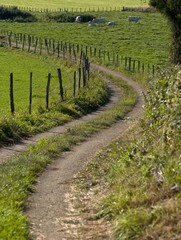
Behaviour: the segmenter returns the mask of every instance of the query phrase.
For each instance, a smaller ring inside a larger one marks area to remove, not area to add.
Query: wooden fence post
[[[40,56],[42,53],[42,47],[43,43],[41,38],[39,39],[40,47]]]
[[[117,53],[116,58],[116,66],[120,67],[119,66],[119,57]]]
[[[11,46],[11,34],[9,34],[8,37],[8,41],[10,48]]]
[[[150,71],[150,65],[148,63],[148,74]]]
[[[23,35],[22,44],[22,50],[24,50],[25,43],[26,39],[26,35]]]
[[[83,82],[83,87],[87,86],[86,85],[86,78],[85,67],[82,68]]]
[[[61,100],[63,101],[64,100],[64,96],[62,95],[64,95],[63,88],[62,78],[61,71],[60,69],[57,69],[58,73],[58,77],[59,81],[60,92]]]
[[[98,49],[94,48],[94,57],[98,56],[97,55],[97,50]]]
[[[79,68],[78,73],[79,73],[78,82],[78,88],[80,91],[81,83],[81,68]]]
[[[60,45],[58,40],[57,50],[58,58],[60,57]]]
[[[101,50],[99,48],[99,58],[101,58]]]
[[[74,59],[75,63],[77,59],[75,49],[73,51]]]
[[[11,112],[13,115],[15,110],[14,103],[14,98],[13,83],[13,73],[10,73],[10,104]]]
[[[53,50],[52,49],[53,56],[55,53],[55,41],[53,40],[52,46]]]
[[[129,57],[129,61],[128,70],[131,71],[131,57]]]
[[[76,92],[76,71],[74,71],[74,86],[73,95],[75,98]]]
[[[48,79],[46,89],[46,109],[49,109],[49,97],[50,85],[51,77],[51,73],[48,74]]]
[[[31,114],[32,110],[32,72],[30,72],[30,89],[29,102],[29,114]]]
[[[152,74],[154,77],[155,73],[155,67],[156,66],[152,65]]]
[[[47,53],[49,56],[49,48],[47,39],[44,39],[45,45],[47,49]]]
[[[108,51],[107,56],[108,54],[108,60],[110,64],[110,55]]]
[[[37,46],[38,42],[38,38],[36,36],[36,39],[34,49],[34,53],[36,53]]]
[[[31,36],[28,35],[28,52],[30,52],[31,40]]]

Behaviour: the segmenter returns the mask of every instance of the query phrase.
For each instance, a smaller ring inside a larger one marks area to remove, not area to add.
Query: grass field
[[[61,68],[63,77],[64,85],[67,89],[72,88],[73,90],[73,69],[66,67],[57,59],[53,59],[45,57],[40,57],[34,54],[27,54],[29,53],[8,49],[0,48],[0,60],[1,64],[0,77],[0,94],[1,98],[0,103],[0,112],[5,112],[10,111],[9,100],[9,76],[12,71],[14,78],[14,91],[15,109],[28,109],[29,101],[29,84],[30,72],[34,73],[33,74],[33,110],[37,109],[40,105],[45,106],[46,87],[48,78],[48,73],[52,74],[50,89],[50,102],[56,101],[60,98],[59,95],[59,85],[57,73],[57,68]],[[72,87],[70,84],[72,78]]]
[[[81,44],[97,48],[107,52],[119,54],[121,56],[131,57],[132,59],[139,60],[146,63],[158,65],[162,65],[168,62],[170,43],[170,32],[168,24],[165,18],[158,13],[138,13],[142,18],[139,23],[129,23],[127,19],[129,15],[134,13],[126,12],[98,12],[100,13],[90,12],[93,16],[101,16],[105,17],[107,21],[115,21],[116,25],[113,27],[107,26],[107,24],[101,24],[91,28],[87,23],[78,24],[74,23],[39,22],[37,23],[22,23],[0,22],[0,28],[9,30],[15,32],[21,32],[45,38],[53,38],[56,40],[60,40],[77,44]]]
[[[82,1],[76,0],[69,1],[59,0],[55,0],[51,1],[47,0],[37,0],[39,1],[33,0],[29,0],[31,1],[26,0],[22,1],[23,0],[0,0],[0,5],[10,5],[23,7],[42,8],[56,9],[57,8],[103,8],[101,7],[107,8],[105,7],[111,8],[109,7],[116,8],[114,7],[120,8],[118,7],[122,8],[122,6],[138,6],[142,5],[143,6],[147,6],[148,4],[148,0],[120,0],[122,1],[116,0],[110,0],[112,1],[104,0],[105,1],[97,0],[92,1],[86,0]]]

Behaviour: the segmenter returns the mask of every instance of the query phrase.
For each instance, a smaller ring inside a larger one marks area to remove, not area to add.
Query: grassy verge
[[[87,168],[78,178],[78,188],[82,195],[77,195],[83,212],[90,211],[91,206],[95,204],[95,196],[99,193],[99,197],[93,215],[85,219],[91,221],[103,218],[113,223],[112,237],[115,239],[137,239],[142,240],[155,239],[175,240],[180,239],[181,235],[180,227],[181,221],[181,177],[181,164],[180,119],[180,77],[178,70],[172,69],[172,73],[168,70],[152,82],[146,98],[145,109],[145,118],[141,124],[122,138],[113,143],[94,160],[89,164]],[[82,199],[87,199],[87,205],[82,205]]]
[[[1,181],[0,182],[1,195],[0,202],[0,238],[5,239],[29,239],[29,233],[27,229],[28,222],[23,212],[26,202],[28,192],[33,190],[33,183],[38,175],[43,171],[46,165],[56,158],[62,152],[70,149],[73,145],[81,142],[94,133],[112,124],[125,115],[133,106],[136,100],[136,94],[123,82],[119,80],[116,81],[121,88],[122,94],[122,98],[117,106],[102,115],[93,121],[88,122],[80,126],[70,129],[68,133],[62,136],[58,136],[48,139],[40,140],[37,145],[31,147],[25,152],[15,157],[10,161],[1,165],[0,174]]]

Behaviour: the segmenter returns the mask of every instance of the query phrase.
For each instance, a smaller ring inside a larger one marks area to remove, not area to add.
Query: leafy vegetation
[[[35,16],[28,12],[22,11],[20,10],[16,7],[8,7],[10,8],[6,7],[0,6],[0,20],[13,20],[19,22],[35,22],[37,20]]]
[[[180,38],[181,32],[181,2],[180,0],[168,1],[156,0],[158,1],[152,0],[150,0],[149,3],[150,5],[155,7],[159,11],[167,17],[170,23],[172,31],[172,57],[171,59],[173,64],[181,64],[181,42]]]
[[[107,195],[100,200],[100,204],[97,210],[97,218],[105,217],[114,222],[114,235],[115,239],[167,239],[180,239],[181,235],[180,227],[181,219],[181,177],[181,151],[181,144],[180,140],[181,134],[180,124],[181,118],[181,102],[180,69],[176,67],[165,70],[161,70],[159,76],[151,81],[145,99],[145,116],[137,130],[135,128],[134,135],[129,133],[125,136],[112,144],[90,164],[85,172],[80,175],[81,190],[98,191],[97,184],[102,192]]]
[[[75,22],[77,14],[78,13],[74,13],[65,12],[61,13],[58,13],[54,14],[56,13],[51,14],[51,13],[46,14],[46,20],[53,20],[57,22],[61,22],[65,23],[70,22],[70,23]],[[81,22],[87,22],[92,21],[95,16],[93,15],[82,13],[78,15],[81,17]]]

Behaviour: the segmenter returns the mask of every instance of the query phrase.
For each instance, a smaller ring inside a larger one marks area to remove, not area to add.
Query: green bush
[[[57,22],[75,22],[75,21],[77,14],[75,13],[63,12],[65,13],[53,14],[47,14],[46,17],[47,20],[53,20]],[[94,18],[96,17],[92,15],[80,14],[79,15],[81,18],[81,22],[88,22],[90,21]]]
[[[152,141],[153,139],[156,145],[156,140],[162,141],[163,151],[172,152],[176,146],[181,141],[177,141],[181,138],[181,83],[180,78],[181,80],[181,74],[178,67],[171,68],[164,70],[160,70],[157,79],[153,79],[150,83],[149,87],[148,92],[145,97],[145,119],[143,124],[143,128],[147,137]]]
[[[19,22],[35,22],[37,20],[35,16],[30,13],[23,11],[20,10],[16,7],[5,7],[1,6],[0,9],[0,20],[11,20]]]

